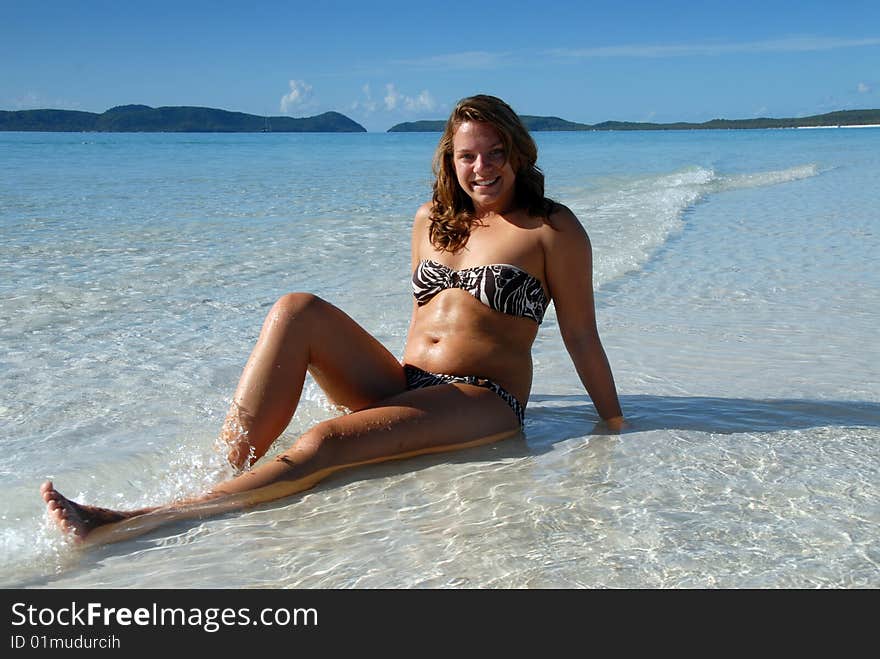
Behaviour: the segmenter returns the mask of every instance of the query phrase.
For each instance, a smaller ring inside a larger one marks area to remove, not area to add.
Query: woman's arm
[[[611,369],[601,342],[596,324],[592,272],[592,250],[588,235],[575,215],[567,208],[560,206],[551,218],[552,226],[546,234],[545,247],[545,274],[554,302],[558,322],[563,340],[581,380],[599,414],[613,430],[623,426],[623,417]]]

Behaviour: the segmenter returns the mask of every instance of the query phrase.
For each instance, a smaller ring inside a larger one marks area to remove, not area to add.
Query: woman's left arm
[[[597,329],[592,278],[592,249],[588,235],[575,215],[567,208],[558,205],[551,219],[552,226],[545,235],[545,274],[554,302],[557,319],[563,340],[583,384],[591,398],[598,413],[611,429],[618,430],[623,426],[623,417],[611,369]]]

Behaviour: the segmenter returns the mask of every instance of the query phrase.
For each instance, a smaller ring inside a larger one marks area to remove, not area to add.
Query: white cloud
[[[362,91],[363,97],[353,102],[351,107],[353,111],[361,111],[367,113],[371,113],[376,111],[377,107],[376,101],[372,98],[371,89],[369,84],[364,84],[362,87]]]
[[[436,103],[428,90],[422,90],[416,98],[405,97],[405,105],[406,109],[411,111],[432,110],[436,107]]]
[[[385,109],[390,112],[400,108],[410,112],[419,111],[429,111],[435,109],[436,102],[428,90],[422,90],[418,95],[414,97],[403,94],[398,91],[393,83],[388,83],[386,86],[386,93],[384,99]]]
[[[806,36],[751,42],[729,43],[705,43],[660,45],[652,44],[635,44],[574,49],[554,49],[549,53],[558,56],[582,58],[605,57],[665,57],[722,55],[736,53],[791,52],[805,52],[880,45],[880,38],[854,39],[847,39],[816,37]]]
[[[871,87],[867,84],[863,82],[859,82],[857,89],[858,92],[863,94],[871,91]]]
[[[296,109],[307,105],[311,98],[312,91],[313,87],[304,81],[296,80],[289,80],[290,92],[282,97],[280,103],[280,111],[285,114],[289,114]]]
[[[386,93],[384,100],[386,110],[391,111],[396,109],[402,97],[391,82],[386,85]]]

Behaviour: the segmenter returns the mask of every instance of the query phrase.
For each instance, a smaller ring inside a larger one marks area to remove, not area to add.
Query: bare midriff
[[[403,362],[429,372],[487,378],[502,386],[525,405],[531,388],[532,376],[531,348],[538,330],[538,325],[533,319],[518,317],[492,310],[467,292],[457,289],[449,289],[439,293],[426,304],[416,309],[405,351]]]

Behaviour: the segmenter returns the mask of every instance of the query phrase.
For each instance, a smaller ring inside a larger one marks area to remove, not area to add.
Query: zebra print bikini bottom
[[[432,373],[410,365],[403,365],[409,390],[445,384],[460,383],[474,385],[488,389],[496,394],[509,405],[517,417],[520,426],[524,425],[524,418],[525,410],[522,404],[516,398],[500,385],[488,379],[475,376],[460,376]]]

